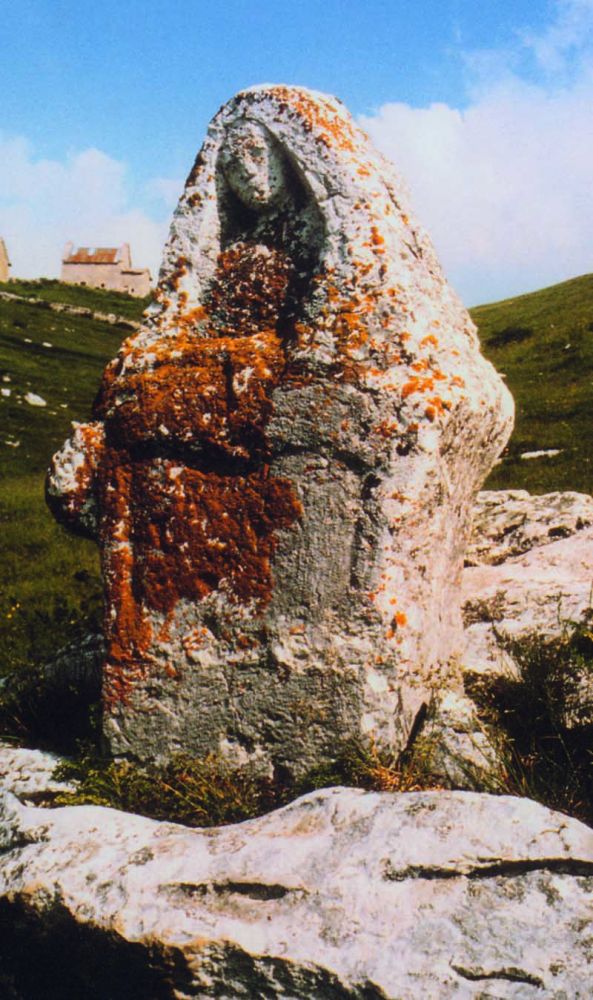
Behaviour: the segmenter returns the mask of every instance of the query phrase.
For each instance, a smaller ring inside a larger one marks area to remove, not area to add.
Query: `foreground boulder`
[[[591,937],[593,874],[593,831],[577,822],[526,800],[458,792],[432,792],[392,795],[338,788],[310,794],[273,814],[232,827],[194,831],[98,807],[70,807],[51,811],[23,806],[10,793],[3,792],[0,837],[0,983],[9,984],[17,1000],[137,1000],[205,998],[384,998],[515,998],[519,1000],[589,998],[593,988]]]
[[[48,481],[48,499],[58,518],[75,530],[97,535],[101,547],[106,594],[105,735],[113,752],[150,760],[182,749],[200,755],[213,752],[298,774],[332,756],[337,741],[368,735],[398,751],[406,745],[417,717],[435,690],[461,688],[458,658],[462,643],[459,583],[474,494],[508,438],[513,404],[500,378],[480,353],[475,327],[443,276],[429,239],[413,219],[398,177],[337,100],[301,89],[278,86],[246,90],[225,105],[213,120],[177,208],[164,255],[155,307],[143,330],[126,342],[105,375],[92,423],[81,425],[56,457]]]

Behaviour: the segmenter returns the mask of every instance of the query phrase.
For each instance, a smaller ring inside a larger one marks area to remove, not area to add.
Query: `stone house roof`
[[[89,264],[109,264],[118,262],[119,252],[117,248],[93,248],[81,247],[64,257],[64,263]]]

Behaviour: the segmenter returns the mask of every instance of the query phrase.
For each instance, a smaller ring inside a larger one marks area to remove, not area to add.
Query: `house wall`
[[[62,262],[61,280],[68,283],[87,285],[93,287],[102,287],[113,290],[119,290],[120,275],[118,264],[84,264]]]
[[[4,242],[0,238],[0,282],[8,281],[10,277],[9,269],[10,269],[9,259]]]
[[[143,297],[149,294],[150,290],[150,273],[146,268],[145,270],[129,271],[122,271],[120,279],[121,285],[119,290],[127,292],[131,295]]]

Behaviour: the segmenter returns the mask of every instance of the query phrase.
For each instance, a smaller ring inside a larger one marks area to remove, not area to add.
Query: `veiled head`
[[[225,179],[234,193],[250,210],[261,210],[273,206],[280,200],[286,187],[286,171],[283,156],[277,144],[264,126],[252,121],[244,121],[236,124],[227,129],[224,142],[221,149],[219,162]]]

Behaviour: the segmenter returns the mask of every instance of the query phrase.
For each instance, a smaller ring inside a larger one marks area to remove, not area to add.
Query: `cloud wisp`
[[[155,211],[152,215],[137,206],[137,200],[130,191],[128,171],[125,165],[97,149],[91,148],[59,160],[37,159],[30,143],[22,137],[0,136],[0,233],[6,241],[13,266],[13,275],[20,277],[56,277],[59,273],[62,249],[67,241],[82,245],[118,245],[125,241],[131,243],[134,266],[148,266],[155,278],[159,268],[162,246],[168,230],[169,200],[166,196],[173,182],[160,187],[159,182],[147,194],[155,203]]]
[[[516,63],[524,54],[533,55],[542,71],[536,81],[508,68],[514,63],[506,49],[497,61],[493,52],[468,54],[471,101],[461,110],[440,103],[421,110],[402,103],[389,103],[360,120],[376,144],[394,161],[407,181],[417,213],[431,233],[451,281],[469,304],[507,297],[593,270],[591,234],[593,227],[593,200],[590,193],[593,170],[593,0],[560,0],[555,21],[540,36],[530,35],[517,40]],[[553,71],[555,65],[563,72],[562,82]],[[570,56],[570,81],[564,74]]]

